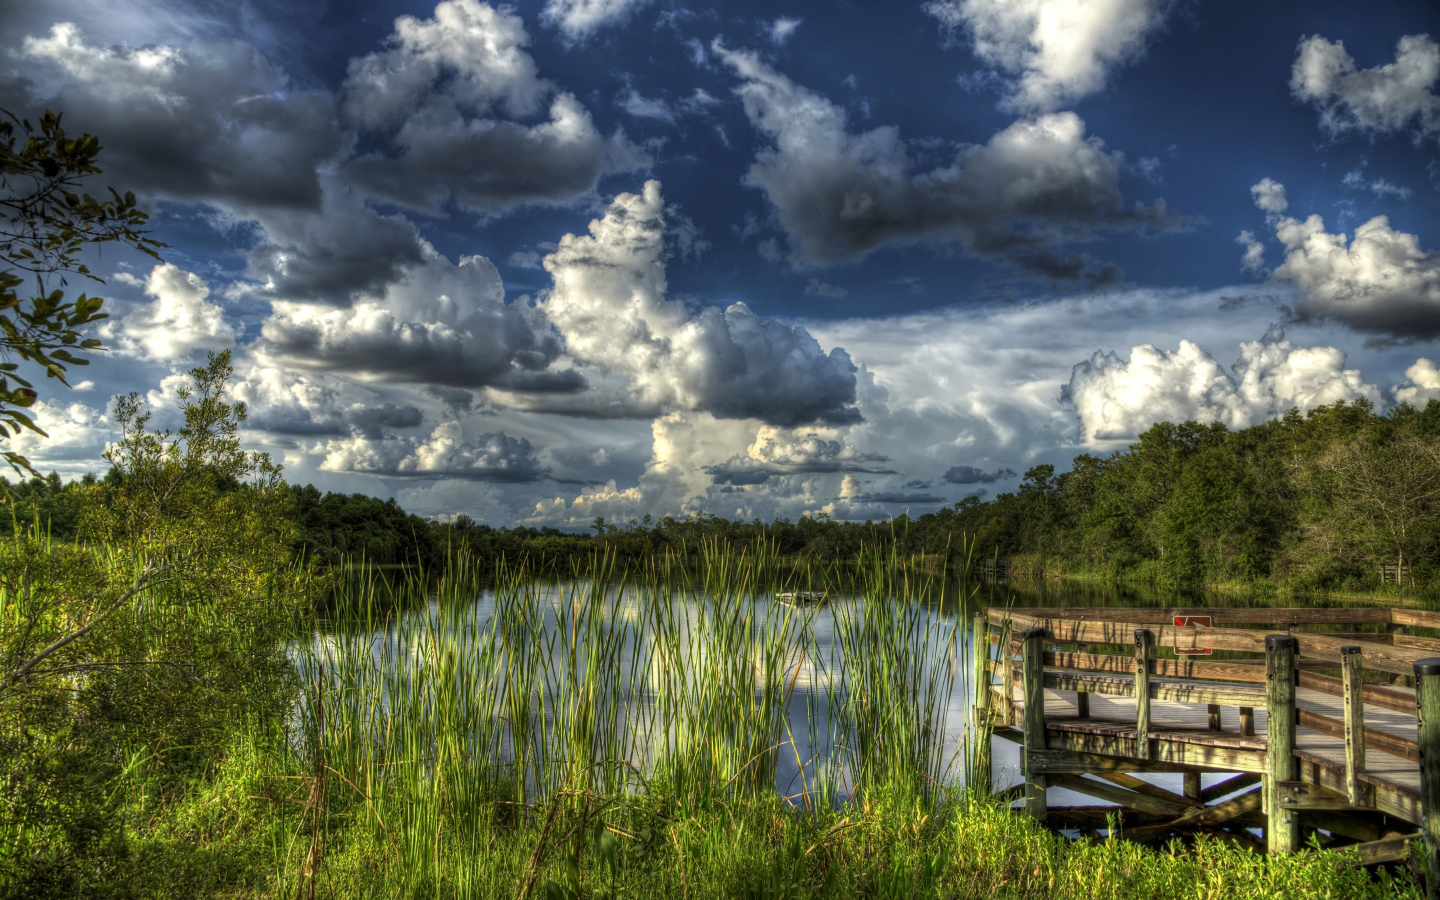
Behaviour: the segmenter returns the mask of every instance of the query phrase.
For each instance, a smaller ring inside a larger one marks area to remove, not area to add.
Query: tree
[[[108,201],[78,192],[82,181],[103,171],[94,164],[101,148],[96,137],[86,134],[70,139],[63,129],[60,116],[47,110],[36,127],[0,108],[0,356],[0,437],[8,438],[23,428],[45,435],[25,411],[38,399],[32,383],[19,373],[20,361],[34,364],[68,387],[67,367],[89,364],[82,354],[101,349],[101,341],[84,335],[83,328],[105,318],[102,298],[82,293],[69,300],[64,293],[67,273],[103,284],[81,258],[86,248],[107,243],[125,244],[159,261],[157,249],[166,246],[141,229],[148,216],[137,207],[133,192],[121,196],[112,187]],[[16,470],[38,475],[23,456],[8,450],[0,454]],[[33,292],[21,289],[33,278]]]
[[[1404,431],[1383,441],[1360,437],[1338,444],[1320,459],[1320,469],[1332,479],[1337,510],[1347,522],[1361,526],[1364,537],[1378,559],[1393,559],[1402,573],[1406,564],[1412,564],[1426,535],[1424,526],[1432,526],[1440,506],[1440,449],[1433,440]]]
[[[176,766],[213,766],[236,722],[281,720],[293,694],[293,674],[284,657],[284,639],[311,582],[292,561],[291,493],[266,455],[244,452],[237,437],[245,406],[222,398],[231,369],[227,352],[191,372],[194,386],[179,393],[185,422],[178,432],[150,429],[150,416],[133,393],[116,404],[123,437],[106,455],[113,467],[104,480],[81,486],[80,541],[55,541],[42,529],[19,529],[0,543],[0,896],[105,896],[102,883],[118,883],[126,850],[113,788],[125,754],[168,755]]]

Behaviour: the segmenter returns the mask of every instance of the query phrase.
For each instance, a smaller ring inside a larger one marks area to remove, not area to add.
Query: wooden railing
[[[1296,728],[1307,728],[1344,742],[1344,778],[1337,786],[1345,804],[1361,808],[1373,804],[1373,785],[1365,781],[1367,748],[1419,764],[1423,815],[1432,857],[1440,845],[1440,639],[1404,633],[1412,627],[1440,629],[1440,614],[1413,610],[1366,609],[1028,609],[990,610],[986,627],[977,629],[977,715],[989,716],[991,672],[1001,677],[1000,719],[1023,728],[1026,750],[1027,808],[1044,817],[1044,777],[1029,774],[1031,751],[1046,752],[1044,689],[1075,691],[1077,718],[1088,718],[1090,695],[1135,698],[1135,736],[1129,755],[1140,760],[1154,759],[1153,739],[1179,739],[1151,729],[1151,700],[1206,705],[1210,730],[1221,731],[1221,707],[1237,708],[1241,737],[1254,737],[1256,706],[1267,709],[1266,739],[1253,745],[1264,757],[1266,808],[1270,811],[1269,844],[1272,852],[1292,852],[1298,844],[1298,809],[1333,808],[1337,800],[1298,780]],[[1417,716],[1415,740],[1365,725],[1365,706]],[[1295,705],[1299,687],[1341,699],[1341,716],[1325,715]],[[1157,647],[1179,652],[1216,651],[1253,656],[1249,659],[1158,658]],[[1415,687],[1363,683],[1365,670],[1413,681]],[[1015,722],[1014,688],[1023,696],[1023,722]],[[1130,653],[1100,652],[1105,646],[1126,645]],[[1357,629],[1329,633],[1304,630],[1315,627]],[[1000,646],[999,658],[987,663],[991,643]],[[1197,616],[1209,620],[1210,626],[1192,624]]]

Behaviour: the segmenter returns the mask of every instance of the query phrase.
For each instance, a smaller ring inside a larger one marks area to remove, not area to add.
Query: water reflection
[[[603,726],[620,733],[625,760],[643,771],[687,740],[686,734],[656,732],[656,722],[665,721],[665,705],[695,688],[696,674],[738,665],[735,684],[755,698],[736,724],[763,744],[771,734],[769,785],[788,797],[828,780],[833,797],[844,800],[856,784],[852,754],[866,735],[857,734],[850,684],[864,661],[847,658],[844,636],[858,618],[860,600],[840,594],[822,606],[791,608],[766,593],[732,612],[743,616],[743,628],[780,636],[783,647],[764,640],[718,642],[702,630],[721,620],[699,600],[674,596],[667,628],[656,627],[654,611],[635,592],[608,591],[602,627],[614,635],[604,660],[589,660],[587,637],[575,603],[588,589],[582,582],[532,585],[541,618],[528,633],[533,647],[498,646],[495,637],[498,617],[514,613],[491,589],[481,590],[461,609],[442,610],[434,599],[428,607],[390,615],[364,629],[321,630],[298,657],[308,667],[324,661],[331,679],[362,664],[382,676],[369,685],[383,710],[425,681],[426,704],[451,703],[462,721],[516,720],[514,703],[480,684],[466,665],[516,667],[523,657],[539,655],[544,678],[526,690],[575,697],[575,680],[600,679],[620,697]],[[1179,592],[1090,582],[1020,581],[953,585],[906,620],[919,657],[916,668],[942,674],[931,682],[932,704],[925,712],[938,745],[934,774],[962,782],[974,690],[969,655],[973,614],[991,606],[1222,607],[1284,605],[1277,598],[1228,593]],[[998,790],[1020,782],[1020,752],[1013,743],[996,739],[991,752],[992,784]],[[505,731],[485,732],[479,750],[509,763],[518,756]],[[1051,789],[1050,805],[1094,805],[1096,801],[1062,789]],[[542,730],[556,722],[556,708],[542,699],[537,708]],[[1180,775],[1152,775],[1144,778],[1179,794]],[[786,697],[774,723],[764,701],[768,692]],[[449,665],[449,684],[435,691],[434,669]],[[491,656],[467,657],[486,641]],[[730,659],[735,647],[744,647],[744,659]]]

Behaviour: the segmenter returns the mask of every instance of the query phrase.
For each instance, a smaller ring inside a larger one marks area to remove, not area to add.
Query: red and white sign
[[[1212,627],[1212,616],[1190,615],[1183,616],[1177,615],[1172,617],[1176,627]],[[1176,647],[1175,652],[1177,656],[1192,655],[1210,655],[1214,652],[1209,648],[1182,648]]]

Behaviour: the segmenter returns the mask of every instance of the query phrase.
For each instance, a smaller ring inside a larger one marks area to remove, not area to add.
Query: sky
[[[882,520],[1013,489],[1030,467],[1121,450],[1156,421],[1219,421],[1237,430],[1298,409],[1364,397],[1381,409],[1440,396],[1440,13],[1431,1],[1252,3],[1193,0],[961,0],[694,4],[646,0],[168,2],[164,0],[11,0],[0,7],[0,107],[27,116],[50,107],[103,144],[95,186],[135,191],[165,249],[162,263],[110,246],[90,259],[111,316],[98,331],[107,349],[66,388],[46,381],[35,412],[47,435],[11,439],[42,471],[103,472],[116,395],[138,391],[168,424],[188,371],[218,349],[233,351],[232,397],[246,402],[245,445],[281,461],[290,482],[390,498],[425,516],[574,529],[651,515]]]

